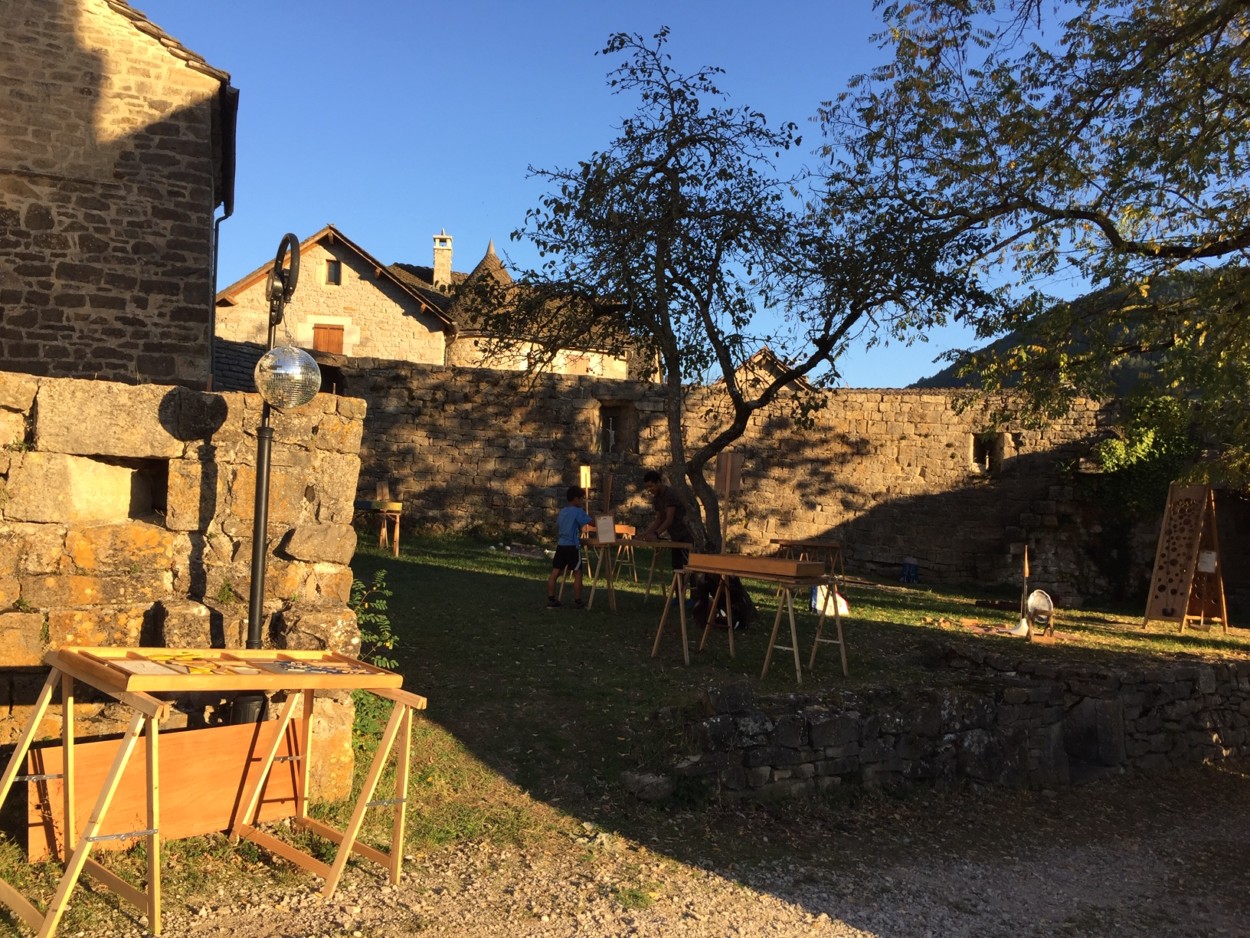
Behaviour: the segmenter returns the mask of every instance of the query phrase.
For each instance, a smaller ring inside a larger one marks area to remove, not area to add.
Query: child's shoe
[[[554,597],[549,597],[547,603],[547,608],[558,608],[561,606],[561,602]]]
[[[580,598],[576,598],[574,602],[575,608],[581,609],[585,608],[584,601]]]

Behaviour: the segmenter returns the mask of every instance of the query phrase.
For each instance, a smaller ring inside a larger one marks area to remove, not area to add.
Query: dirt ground
[[[878,936],[884,938],[1191,936],[1250,935],[1250,878],[1245,857],[1250,838],[1250,764],[1180,771],[1162,778],[1108,780],[1054,793],[971,792],[870,797],[847,803],[846,811],[810,811],[802,804],[769,807],[717,807],[697,813],[673,811],[665,833],[646,845],[572,818],[547,842],[519,847],[478,844],[453,846],[409,859],[401,885],[389,886],[370,863],[352,864],[337,895],[324,902],[313,876],[234,893],[224,887],[201,895],[166,894],[165,934],[171,938],[307,938],[311,936],[740,936]],[[119,919],[112,935],[144,934],[141,923]]]

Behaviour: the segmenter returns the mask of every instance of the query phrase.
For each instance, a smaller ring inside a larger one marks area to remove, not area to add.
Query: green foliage
[[[952,243],[975,233],[985,238],[981,252],[951,258],[975,278],[992,274],[1000,285],[998,306],[966,319],[984,340],[1011,332],[1011,340],[967,362],[988,390],[1014,387],[1037,417],[1060,414],[1076,396],[1103,398],[1117,391],[1119,362],[1178,402],[1197,399],[1193,419],[1214,448],[1217,473],[1250,478],[1250,422],[1242,406],[1250,373],[1250,275],[1244,255],[1250,240],[1250,152],[1244,130],[1250,122],[1250,97],[1227,93],[1250,80],[1250,7],[1242,0],[1178,3],[1173,0],[1061,0],[1051,5],[1032,0],[911,0],[882,6],[893,61],[852,81],[850,90],[822,109],[830,176],[878,203],[882,218],[919,207]],[[1051,293],[1073,293],[1073,284],[1091,291],[1094,302],[1057,302]]]
[[[235,589],[232,583],[228,581],[223,581],[219,588],[216,597],[216,601],[222,605],[227,605],[242,602],[242,599]]]
[[[1125,425],[1119,435],[1103,442],[1096,448],[1095,457],[1105,474],[1100,484],[1101,504],[1114,513],[1135,518],[1161,511],[1171,482],[1184,477],[1198,455],[1198,448],[1189,436],[1192,408],[1172,398],[1136,397],[1125,403]]]
[[[382,668],[395,668],[398,662],[388,654],[395,649],[397,639],[393,631],[388,611],[388,600],[394,593],[386,585],[386,570],[378,567],[369,583],[355,578],[352,583],[349,605],[356,615],[361,641],[361,658]]]

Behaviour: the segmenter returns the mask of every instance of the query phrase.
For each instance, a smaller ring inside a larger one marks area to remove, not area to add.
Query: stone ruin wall
[[[989,428],[983,413],[956,411],[954,394],[902,390],[834,391],[812,429],[799,429],[780,406],[752,417],[746,436],[734,446],[744,454],[745,494],[727,499],[728,548],[752,555],[770,552],[769,538],[827,536],[844,542],[848,572],[897,577],[903,557],[917,558],[922,581],[1019,583],[1024,543],[1030,547],[1031,582],[1065,604],[1106,588],[1087,556],[1090,529],[1070,471],[1104,430],[1105,415],[1089,403],[1046,429],[993,433],[986,443],[993,467],[975,466],[973,437]],[[618,521],[646,525],[650,516],[638,489],[646,468],[667,469],[667,433],[660,389],[654,385],[566,376],[534,376],[477,369],[431,367],[387,361],[353,360],[344,367],[345,392],[368,400],[360,495],[371,498],[376,481],[389,481],[393,498],[404,501],[405,524],[421,529],[521,534],[547,541],[566,486],[577,483],[579,465],[591,465],[596,486],[606,471],[614,474],[612,505]],[[627,406],[638,451],[604,457],[597,449],[603,405]],[[695,438],[708,430],[704,401],[694,400],[688,409],[688,425]],[[601,510],[601,495],[592,492],[589,509]]]
[[[824,791],[833,787],[920,784],[948,787],[969,784],[1050,790],[1113,775],[1155,775],[1198,764],[1214,764],[1244,758],[1250,750],[1250,661],[1150,660],[1119,666],[1070,664],[994,651],[976,644],[949,644],[934,650],[933,665],[951,679],[940,686],[886,688],[813,697],[798,693],[757,698],[747,685],[710,686],[702,697],[702,714],[682,727],[684,754],[661,774],[649,775],[641,789],[663,797],[682,779],[726,799],[771,799]]]
[[[7,706],[0,716],[0,744],[12,743],[22,730],[47,672],[40,662],[46,650],[66,645],[245,647],[255,485],[256,432],[262,403],[257,395],[202,393],[179,387],[46,378],[0,372],[0,688]],[[359,649],[354,613],[348,608],[356,534],[351,526],[364,412],[362,401],[321,395],[301,411],[274,413],[265,606],[264,647]],[[317,696],[318,732],[327,756],[314,767],[315,789],[327,798],[347,795],[352,773],[350,696]],[[120,705],[80,687],[79,734],[97,735],[121,731],[129,717]],[[177,701],[167,727],[217,725],[230,717],[218,694]],[[53,707],[39,731],[40,739],[60,735],[60,711]]]
[[[221,195],[214,191],[214,151],[221,148],[214,113],[222,79],[191,65],[102,0],[9,0],[0,37],[0,277],[0,362],[31,374],[158,382],[201,388],[208,387],[213,210]]]

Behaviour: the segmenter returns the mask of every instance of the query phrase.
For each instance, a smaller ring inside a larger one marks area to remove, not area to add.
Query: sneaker
[[[561,602],[557,599],[553,597],[549,597],[547,603],[547,608],[558,608],[561,606]]]
[[[574,602],[575,608],[581,609],[585,608],[585,604],[581,598],[577,598]]]

